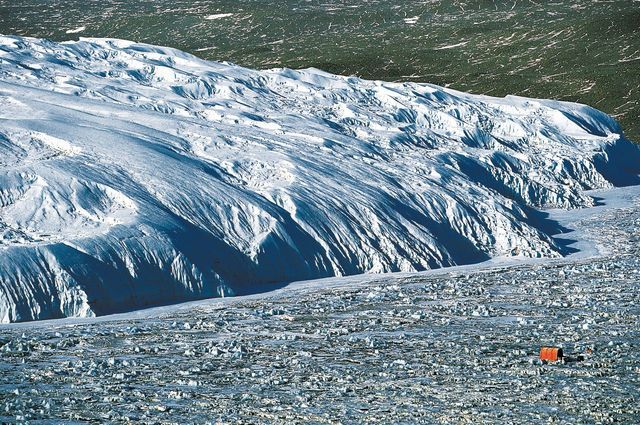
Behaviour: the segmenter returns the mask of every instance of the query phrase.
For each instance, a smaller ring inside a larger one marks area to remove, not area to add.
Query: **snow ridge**
[[[289,281],[339,275],[419,270],[481,261],[496,256],[555,257],[563,253],[548,235],[556,230],[535,207],[578,208],[595,204],[583,190],[637,183],[639,150],[624,138],[615,120],[588,106],[544,100],[474,96],[428,84],[385,83],[332,75],[315,69],[254,71],[226,63],[207,62],[177,50],[112,39],[82,39],[78,42],[56,43],[29,38],[0,35],[0,321],[7,322],[71,316],[93,316],[208,297],[244,294],[271,289]]]

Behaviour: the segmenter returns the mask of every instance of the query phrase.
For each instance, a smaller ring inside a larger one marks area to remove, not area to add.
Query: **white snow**
[[[465,41],[459,43],[447,45],[440,46],[436,48],[433,49],[435,50],[445,50],[463,46],[469,43],[467,42],[469,41]]]
[[[29,38],[0,36],[0,102],[0,320],[4,322],[99,315],[210,297],[253,293],[278,287],[289,281],[372,272],[412,271],[477,262],[500,256],[558,257],[562,251],[549,236],[558,230],[533,207],[575,208],[594,205],[585,190],[637,182],[638,149],[623,137],[615,120],[585,105],[511,97],[503,99],[470,95],[432,85],[373,82],[328,74],[316,69],[255,71],[228,64],[204,61],[180,51],[120,40],[88,39],[60,44]]]
[[[413,25],[417,23],[419,21],[420,17],[421,16],[415,16],[406,18],[403,19],[406,24]]]
[[[72,34],[79,33],[85,31],[86,27],[87,26],[81,26],[73,29],[69,29],[65,31],[67,35],[68,34]]]
[[[204,18],[207,20],[215,20],[222,19],[228,17],[233,16],[233,13],[218,13],[220,14],[215,14],[209,15]]]

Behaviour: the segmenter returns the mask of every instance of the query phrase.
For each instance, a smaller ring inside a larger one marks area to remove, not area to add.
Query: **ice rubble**
[[[557,256],[563,252],[548,236],[558,229],[533,207],[585,207],[595,203],[582,190],[636,183],[640,153],[610,117],[587,106],[544,100],[474,96],[427,84],[384,83],[331,75],[315,69],[254,71],[230,64],[204,61],[177,50],[111,39],[88,39],[60,44],[31,38],[0,36],[0,318],[4,322],[71,316],[98,315],[199,298],[250,293],[270,289],[288,281],[367,272],[411,271],[479,261],[498,255]]]

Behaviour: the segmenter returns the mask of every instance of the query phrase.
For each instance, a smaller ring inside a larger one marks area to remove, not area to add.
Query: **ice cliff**
[[[419,270],[480,261],[496,256],[559,256],[563,250],[548,237],[556,229],[536,207],[586,208],[594,203],[584,190],[637,183],[639,150],[623,137],[613,118],[584,105],[515,97],[497,98],[470,95],[432,85],[376,82],[328,74],[315,69],[254,71],[230,64],[205,61],[176,50],[118,40],[88,39],[60,44],[31,38],[0,36],[0,322],[62,317],[99,315],[200,298],[250,293],[274,288],[288,281],[347,274]]]

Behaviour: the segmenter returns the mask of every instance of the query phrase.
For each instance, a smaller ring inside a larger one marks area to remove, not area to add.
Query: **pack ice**
[[[205,61],[177,50],[113,39],[84,39],[60,44],[31,38],[1,36],[0,47],[0,321],[8,322],[71,316],[92,316],[209,297],[245,294],[271,289],[289,281],[350,274],[413,271],[481,261],[495,256],[556,257],[563,251],[549,236],[556,231],[539,207],[586,208],[594,203],[584,190],[637,183],[639,152],[610,117],[588,106],[544,100],[475,96],[427,84],[387,83],[333,75],[315,69],[254,71],[230,64]]]

